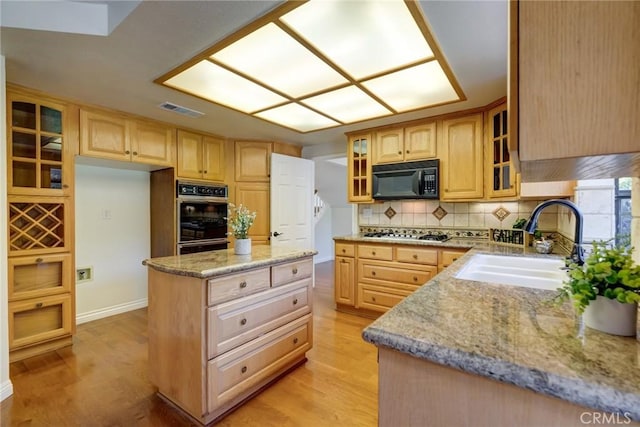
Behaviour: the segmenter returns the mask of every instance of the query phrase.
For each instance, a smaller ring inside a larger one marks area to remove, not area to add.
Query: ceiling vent
[[[165,110],[174,112],[180,114],[195,118],[202,117],[204,113],[191,109],[169,102],[164,102],[160,104],[159,103],[159,107]]]

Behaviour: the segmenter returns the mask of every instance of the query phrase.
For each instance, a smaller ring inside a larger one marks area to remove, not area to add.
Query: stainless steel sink
[[[560,269],[565,266],[564,260],[559,259],[536,257],[522,257],[475,254],[454,277],[461,279],[541,289],[552,290],[559,288],[567,277],[566,271]]]

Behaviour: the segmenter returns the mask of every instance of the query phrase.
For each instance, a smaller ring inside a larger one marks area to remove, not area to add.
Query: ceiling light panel
[[[298,104],[292,103],[257,113],[254,115],[269,121],[304,132],[307,132],[339,125],[339,123]]]
[[[456,101],[460,99],[437,60],[413,67],[364,82],[361,84],[397,111],[402,112],[448,102]]]
[[[280,19],[331,60],[353,77],[359,79],[434,57],[433,53],[404,2],[400,0],[388,1],[314,1],[306,3],[281,17]]]
[[[287,101],[287,99],[254,83],[207,60],[203,60],[169,79],[164,83],[167,85],[235,109],[247,113],[271,107]]]
[[[348,80],[273,23],[269,23],[211,56],[213,60],[218,61],[279,91],[293,97],[298,97],[329,88],[347,84]]]
[[[391,114],[389,110],[360,89],[354,86],[350,86],[345,88],[340,89],[302,100],[303,103],[336,119],[346,123],[350,123]]]

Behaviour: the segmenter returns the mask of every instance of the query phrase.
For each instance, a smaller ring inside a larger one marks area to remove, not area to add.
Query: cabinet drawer
[[[71,334],[72,324],[71,298],[69,294],[65,294],[8,303],[9,317],[9,346],[11,350],[50,339]]]
[[[389,282],[411,285],[412,287],[407,289],[414,289],[413,287],[420,286],[424,284],[437,274],[437,267],[425,265],[417,268],[409,268],[402,266],[398,266],[393,263],[374,262],[363,260],[358,262],[359,269],[358,276],[358,281],[367,281],[380,282],[380,284],[386,284]]]
[[[208,359],[228,351],[311,311],[311,278],[303,280],[229,302],[217,305],[208,309]]]
[[[365,284],[358,284],[358,307],[381,312],[386,312],[401,301],[411,293],[400,290],[393,289],[393,290]]]
[[[208,384],[208,411],[213,412],[217,407],[272,376],[281,372],[298,359],[303,357],[304,353],[312,347],[312,315],[308,314],[292,322],[259,337],[252,341],[210,361],[207,366]]]
[[[389,246],[358,245],[358,257],[361,258],[384,260],[391,261],[393,258],[393,247]]]
[[[443,268],[447,267],[463,255],[466,251],[443,250],[441,252],[441,264]]]
[[[405,247],[396,247],[396,261],[401,262],[422,264],[431,265],[437,266],[438,262],[438,251],[434,249],[429,249]]]
[[[254,293],[259,291],[268,289],[270,286],[270,270],[268,267],[260,269],[208,280],[208,305],[212,305],[227,301]]]
[[[309,277],[311,277],[313,269],[312,258],[306,258],[296,261],[287,263],[272,267],[272,278],[271,282],[273,287]]]
[[[21,299],[40,297],[69,292],[72,273],[71,254],[64,254],[18,257],[12,257],[8,259],[9,268],[8,277],[8,297],[9,301]]]
[[[355,245],[353,244],[337,243],[335,245],[335,255],[337,256],[354,257],[355,255]]]

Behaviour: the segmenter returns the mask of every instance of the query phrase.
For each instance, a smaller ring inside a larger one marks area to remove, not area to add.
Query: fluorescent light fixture
[[[302,100],[301,102],[313,108],[318,111],[330,112],[333,117],[344,123],[350,123],[360,121],[372,117],[379,117],[392,114],[392,111],[386,108],[360,89],[354,86],[348,87],[336,90]]]
[[[331,127],[339,125],[339,123],[313,111],[298,104],[293,103],[271,109],[254,114],[256,116],[275,123],[304,132],[307,132],[319,129]]]
[[[433,57],[433,53],[403,1],[378,1],[312,1],[284,15],[281,20],[288,25],[354,78],[359,79]]]
[[[349,84],[348,80],[273,23],[270,23],[234,43],[228,47],[215,54],[211,58],[226,65],[290,96],[297,97],[340,85]]]
[[[394,109],[400,112],[413,110],[426,105],[436,105],[457,100],[458,96],[438,62],[434,61],[428,63],[409,68],[364,82],[363,85],[377,96],[389,103]]]
[[[158,78],[156,82],[256,117],[302,132],[308,132],[458,101],[466,99],[429,29],[418,2],[396,0],[329,1],[311,0],[307,2],[287,2],[173,70]]]

